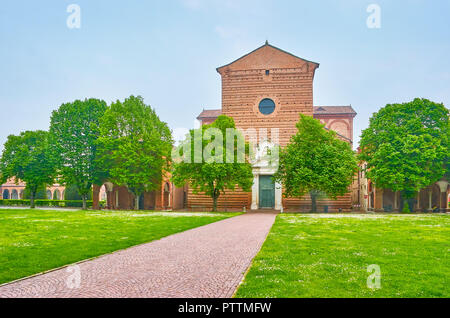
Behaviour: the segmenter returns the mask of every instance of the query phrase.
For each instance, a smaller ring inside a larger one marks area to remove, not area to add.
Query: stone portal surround
[[[255,168],[257,169],[253,169],[253,174],[254,176],[252,188],[252,197],[251,210],[255,210],[259,209],[259,176],[264,175],[273,175],[276,171],[275,169],[263,168],[259,168],[261,169]],[[275,205],[274,210],[282,210],[282,188],[281,183],[275,182]]]
[[[252,188],[252,197],[251,210],[259,210],[259,177],[266,175],[274,175],[278,168],[278,158],[271,158],[277,160],[271,166],[265,156],[267,156],[268,150],[272,150],[277,144],[270,142],[267,140],[263,140],[258,146],[256,150],[256,154],[255,159],[252,163],[253,170],[252,170],[254,178]],[[282,210],[282,186],[279,182],[275,182],[275,203],[274,210]]]

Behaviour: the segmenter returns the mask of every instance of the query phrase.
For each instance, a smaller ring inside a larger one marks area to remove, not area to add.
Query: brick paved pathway
[[[252,260],[259,250],[273,223],[276,215],[267,213],[248,213],[173,235],[156,241],[133,247],[78,264],[80,269],[81,276],[79,288],[68,288],[77,282],[73,273],[64,268],[6,285],[0,287],[0,297],[231,297]]]

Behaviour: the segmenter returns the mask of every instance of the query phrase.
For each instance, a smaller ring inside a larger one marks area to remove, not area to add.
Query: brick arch
[[[441,205],[441,193],[440,188],[436,183],[431,186],[432,198],[432,208],[442,208]]]
[[[329,126],[330,129],[335,123],[342,123],[346,125],[349,130],[350,127],[348,121],[347,121],[343,119],[334,119],[330,121],[326,124]]]
[[[374,209],[375,205],[375,188],[373,183],[369,179],[368,184],[367,190],[368,196],[368,208],[370,209]]]
[[[350,138],[351,138],[350,131],[350,126],[348,122],[344,120],[340,119],[335,119],[337,120],[333,120],[327,124],[327,128],[328,128],[337,132],[345,137]],[[345,126],[345,131],[340,130],[342,129],[336,129],[335,131],[336,124],[340,124]]]
[[[165,182],[163,188],[163,207],[168,207],[171,205],[170,202],[170,195],[172,188],[171,190],[171,185],[169,182]]]
[[[57,189],[55,189],[53,193],[53,199],[56,200],[61,200],[61,194],[59,190]]]
[[[102,201],[107,201],[107,188],[105,184],[104,184],[100,187],[99,192],[99,200]]]
[[[382,195],[383,205],[382,207],[385,212],[389,212],[394,211],[395,207],[396,209],[395,202],[397,193],[389,189],[384,189]]]
[[[9,199],[10,197],[9,198],[10,193],[8,189],[5,189],[2,194],[2,198],[5,199]]]
[[[14,188],[11,192],[11,199],[13,200],[17,200],[19,199],[19,195],[17,190],[15,189]]]

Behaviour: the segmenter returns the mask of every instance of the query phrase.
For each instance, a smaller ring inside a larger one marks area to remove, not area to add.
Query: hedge
[[[83,200],[42,200],[38,199],[34,201],[36,206],[59,207],[82,207]],[[30,200],[19,200],[7,199],[3,199],[1,200],[0,201],[0,206],[30,206]],[[92,207],[93,201],[88,199],[87,203],[87,207]]]

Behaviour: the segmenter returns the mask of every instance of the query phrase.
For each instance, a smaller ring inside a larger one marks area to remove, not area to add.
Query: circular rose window
[[[259,104],[259,110],[262,114],[267,115],[271,114],[274,112],[275,108],[275,104],[273,100],[268,98],[266,98],[262,100],[261,101]]]

